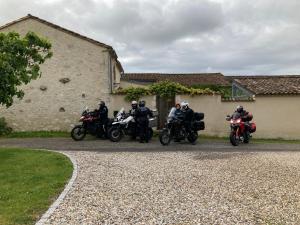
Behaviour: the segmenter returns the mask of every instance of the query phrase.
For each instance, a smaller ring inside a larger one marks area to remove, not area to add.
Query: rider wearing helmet
[[[135,100],[131,102],[131,107],[133,107],[129,110],[129,114],[134,117],[136,113],[137,107],[138,109],[138,105],[137,100],[136,102]]]
[[[99,106],[98,112],[99,120],[99,121],[102,126],[104,125],[105,130],[107,131],[108,115],[108,108],[106,106],[104,101],[100,101]]]
[[[145,106],[145,101],[141,101],[140,100],[138,109],[136,111],[136,119],[138,127],[140,139],[140,141],[142,144],[145,140],[146,144],[149,140],[148,128],[149,126],[149,121],[148,116],[153,117],[153,115],[151,111],[148,107]]]
[[[135,100],[131,102],[131,107],[133,107],[129,110],[129,114],[134,117],[136,116],[136,112],[138,108],[138,105],[137,100],[136,102]],[[131,138],[135,140],[136,139],[137,129],[137,123],[135,122],[131,122],[130,125],[131,132],[132,134]]]
[[[236,112],[238,112],[239,113],[243,122],[245,122],[246,127],[246,131],[247,130],[251,129],[250,122],[252,120],[253,116],[252,114],[245,110],[244,110],[243,106],[239,105],[238,107],[237,105]]]
[[[184,102],[181,103],[181,105],[182,111],[184,115],[184,119],[183,123],[185,128],[188,133],[191,132],[192,121],[194,117],[194,111],[190,108],[189,107],[189,103],[184,101]]]
[[[245,110],[244,110],[243,106],[239,105],[238,107],[237,105],[236,112],[238,112],[239,113],[243,121],[249,121],[247,120],[249,113],[250,112],[248,112]]]
[[[99,106],[99,111],[98,109],[99,114],[99,118],[101,122],[106,122],[108,119],[108,109],[105,105],[105,102],[104,101],[100,101]]]

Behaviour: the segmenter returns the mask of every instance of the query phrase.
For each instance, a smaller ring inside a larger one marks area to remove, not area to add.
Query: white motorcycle
[[[122,108],[117,114],[115,117],[115,121],[112,124],[111,128],[109,128],[108,132],[108,136],[112,142],[119,142],[125,134],[126,135],[133,137],[137,137],[138,133],[136,127],[136,122],[133,116],[125,112],[124,108]],[[149,121],[148,135],[149,139],[151,139],[153,135],[153,131],[152,127],[154,126],[154,122],[155,118],[150,118]]]

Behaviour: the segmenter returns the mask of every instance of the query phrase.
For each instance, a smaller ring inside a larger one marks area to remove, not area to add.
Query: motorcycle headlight
[[[232,118],[230,122],[232,124],[237,124],[241,122],[241,119],[233,120]]]

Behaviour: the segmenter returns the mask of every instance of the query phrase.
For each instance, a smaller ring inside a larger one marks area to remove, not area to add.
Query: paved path
[[[256,144],[242,145],[236,148],[222,141],[211,141],[205,140],[194,146],[187,144],[173,144],[167,147],[163,147],[157,142],[142,144],[127,141],[118,143],[100,140],[89,140],[78,142],[63,138],[47,139],[0,139],[0,146],[12,146],[64,150],[78,161],[78,176],[73,187],[62,203],[52,215],[46,224],[174,224],[182,225],[195,224],[300,224],[300,145],[264,144]]]
[[[146,144],[132,141],[126,139],[116,143],[106,140],[91,138],[81,141],[74,141],[70,138],[23,138],[0,139],[0,146],[8,146],[23,147],[56,150],[63,150],[67,151],[72,150],[81,151],[116,152],[125,151],[142,152],[183,151],[230,151],[228,152],[237,151],[277,151],[300,151],[300,144],[256,144],[252,143],[248,144],[241,144],[240,146],[234,147],[227,140],[209,140],[207,139],[201,140],[201,136],[200,139],[196,145],[192,145],[186,142],[172,143],[168,146],[162,146],[157,138]]]

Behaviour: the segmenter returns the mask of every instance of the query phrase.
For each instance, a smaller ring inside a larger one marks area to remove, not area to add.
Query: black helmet
[[[236,112],[237,111],[239,113],[243,112],[244,108],[243,110],[243,106],[239,106],[241,105],[237,106]]]
[[[100,101],[99,105],[102,107],[106,106],[105,105],[105,102],[104,101]]]
[[[139,101],[139,107],[144,107],[145,105],[145,101],[143,100],[141,101]]]

